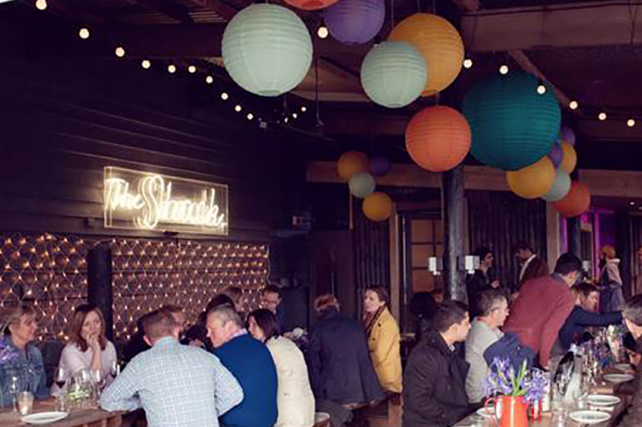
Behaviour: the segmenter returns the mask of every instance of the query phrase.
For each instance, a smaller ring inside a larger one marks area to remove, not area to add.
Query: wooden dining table
[[[98,408],[80,409],[73,408],[67,417],[59,421],[47,424],[48,427],[118,427],[121,425],[123,412],[107,412]],[[0,413],[0,426],[5,427],[22,427],[31,425],[22,422],[20,414],[13,412],[6,412],[10,409],[5,408],[5,412]],[[47,400],[34,402],[33,413],[37,413],[55,411],[55,402],[52,398]]]

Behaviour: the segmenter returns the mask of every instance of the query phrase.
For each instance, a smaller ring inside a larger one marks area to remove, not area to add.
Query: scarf
[[[386,308],[385,304],[384,306],[380,307],[375,313],[371,314],[372,313],[367,313],[364,317],[364,323],[366,335],[368,338],[378,319]]]

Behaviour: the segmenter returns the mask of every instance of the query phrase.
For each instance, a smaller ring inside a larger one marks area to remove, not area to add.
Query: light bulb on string
[[[298,117],[298,114],[296,113],[292,113],[292,117],[295,119],[299,118]]]
[[[83,27],[83,28],[80,29],[78,34],[81,39],[85,40],[89,38],[90,37],[90,33],[88,28]]]
[[[189,67],[188,65],[188,72],[192,74],[196,73],[197,70],[195,66],[194,65],[190,65]]]
[[[500,66],[499,70],[500,74],[505,75],[509,72],[509,67],[506,65],[504,64]]]
[[[546,92],[546,86],[542,83],[540,83],[537,88],[537,93],[541,95],[544,95]]]
[[[579,106],[578,102],[574,100],[571,100],[569,104],[569,108],[572,110],[576,110]]]
[[[142,68],[145,69],[149,69],[151,66],[151,62],[148,60],[143,60],[141,63]]]
[[[323,25],[319,27],[317,33],[318,37],[322,39],[326,39],[328,37],[329,33],[328,28],[325,26]]]
[[[225,92],[224,92],[222,93],[221,94],[221,99],[225,101],[229,99],[229,95]]]
[[[171,74],[175,73],[177,70],[176,66],[173,64],[169,64],[167,68],[167,71]]]
[[[115,50],[115,55],[120,58],[124,57],[126,53],[124,48],[122,46],[118,46]]]
[[[607,119],[607,114],[604,112],[600,112],[598,116],[598,119],[601,121],[603,121]]]
[[[251,113],[248,113],[246,117],[247,117],[247,119],[251,121],[254,117],[255,116]]]
[[[463,67],[467,69],[468,69],[472,68],[473,64],[473,60],[469,58],[466,58],[463,62]]]
[[[627,120],[627,126],[631,128],[635,126],[636,123],[634,119],[632,118],[631,118]]]
[[[47,9],[48,5],[46,0],[37,0],[35,3],[36,8],[41,11],[43,11]]]
[[[215,81],[214,80],[213,76],[209,75],[207,76],[206,76],[205,80],[207,84],[211,84]]]
[[[237,112],[241,112],[242,110],[242,106],[239,104],[237,104],[234,109]]]
[[[305,106],[301,106],[300,110],[302,111],[300,112],[305,112],[307,111],[307,107]]]

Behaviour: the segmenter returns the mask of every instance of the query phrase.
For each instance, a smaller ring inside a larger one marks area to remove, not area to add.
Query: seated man
[[[454,344],[465,341],[470,328],[469,316],[466,308],[463,304],[453,301],[447,301],[440,306],[433,319],[432,330],[423,342],[417,345],[411,353],[405,370],[403,397],[404,404],[403,427],[423,427],[452,426],[469,414],[470,408],[465,388],[465,381],[469,367],[467,362],[456,355]]]
[[[243,391],[235,378],[220,362],[216,357],[196,347],[182,345],[178,342],[179,327],[169,311],[158,310],[147,315],[143,323],[145,339],[152,348],[133,358],[124,370],[101,395],[101,406],[106,411],[130,411],[142,407],[145,411],[149,427],[172,426],[218,426],[218,417],[243,401]]]
[[[477,306],[481,314],[475,318],[471,325],[471,330],[466,338],[465,355],[466,360],[470,365],[470,369],[466,378],[466,392],[471,403],[480,403],[485,396],[483,388],[484,380],[489,371],[489,366],[484,358],[484,354],[489,347],[500,340],[505,334],[499,329],[504,323],[509,313],[507,297],[503,291],[491,289],[481,292]]]
[[[603,314],[599,314],[596,312],[599,299],[599,291],[597,287],[591,284],[585,283],[581,283],[573,286],[571,290],[575,296],[575,306],[562,327],[559,333],[558,342],[555,347],[555,352],[559,355],[565,354],[569,349],[573,340],[581,340],[586,327],[595,326],[605,326],[613,324],[618,324],[622,322],[622,314],[618,312]]]
[[[574,285],[580,274],[582,267],[581,261],[573,254],[567,253],[560,256],[556,264],[553,275],[536,278],[524,283],[517,298],[511,306],[511,315],[507,320],[503,331],[517,334],[520,342],[531,349],[534,353],[539,355],[539,364],[546,369],[551,352],[563,325],[574,306],[575,298],[569,288]]]
[[[636,295],[626,302],[623,312],[623,316],[627,327],[638,344],[642,344],[642,295]],[[642,381],[639,381],[642,367],[638,366],[636,369],[636,374],[635,389],[633,393],[633,397],[625,415],[618,426],[621,427],[639,427],[642,423]]]
[[[231,306],[224,304],[211,309],[207,315],[207,323],[208,336],[214,349],[214,353],[219,357],[221,361],[239,381],[245,396],[242,403],[221,418],[221,424],[227,427],[272,427],[277,419],[277,374],[275,365],[271,355],[265,344],[255,339],[244,329],[242,321],[239,315]]]

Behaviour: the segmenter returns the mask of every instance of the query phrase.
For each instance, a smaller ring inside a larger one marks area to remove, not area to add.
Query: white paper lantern
[[[236,14],[228,24],[223,34],[222,51],[225,68],[235,82],[248,91],[258,95],[271,97],[280,95],[296,87],[305,77],[311,65],[313,48],[310,35],[304,23],[295,13],[284,7],[271,4],[253,4]]]
[[[426,84],[426,65],[424,57],[415,47],[408,43],[397,41],[386,41],[374,47],[369,52],[362,63],[361,72],[361,83],[368,97],[377,104],[390,108],[401,108],[407,106],[420,96]]]
[[[563,199],[567,195],[571,188],[571,179],[568,173],[562,170],[557,169],[556,173],[556,177],[552,187],[542,198],[548,202],[555,202]]]

